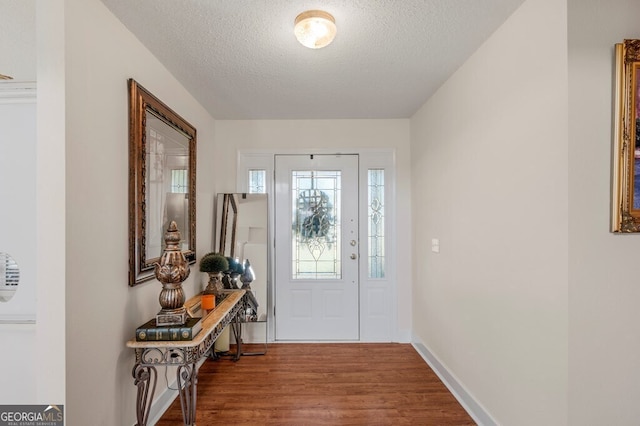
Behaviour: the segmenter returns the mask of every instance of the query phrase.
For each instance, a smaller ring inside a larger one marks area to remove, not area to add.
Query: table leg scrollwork
[[[244,309],[237,312],[233,322],[231,322],[230,326],[234,335],[235,340],[236,344],[236,353],[234,357],[234,361],[238,361],[242,353],[242,328],[241,317],[244,313]]]
[[[146,426],[148,421],[150,410],[157,381],[157,372],[156,367],[137,364],[134,367],[132,374],[134,378],[134,384],[137,388],[137,395],[136,410],[137,422],[136,426]]]
[[[239,349],[236,359],[240,356],[242,340],[241,333],[240,315],[246,302],[244,293],[232,293],[228,299],[232,305],[225,307],[224,314],[220,314],[216,322],[205,325],[206,318],[203,322],[203,330],[194,338],[195,342],[181,341],[129,341],[126,345],[135,349],[135,363],[133,374],[137,388],[137,399],[136,404],[137,426],[147,426],[157,381],[156,366],[172,366],[177,367],[177,382],[183,415],[184,425],[195,426],[196,414],[197,384],[197,363],[211,352],[215,341],[227,326],[231,324]]]
[[[196,362],[192,364],[184,365],[180,365],[177,370],[177,378],[184,425],[195,425],[196,415],[197,383],[197,369]]]

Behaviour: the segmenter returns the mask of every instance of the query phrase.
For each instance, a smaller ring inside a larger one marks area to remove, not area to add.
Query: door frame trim
[[[361,219],[359,197],[353,197],[353,190],[357,193],[361,192],[359,154],[324,154],[302,155],[275,154],[275,220],[276,246],[274,264],[276,277],[274,288],[274,294],[277,308],[275,320],[275,341],[296,342],[302,340],[335,341],[333,340],[360,342],[361,323],[360,310],[361,306],[360,279],[362,263],[360,259],[360,235],[362,227],[358,224]],[[293,235],[291,210],[292,206],[292,173],[297,170],[306,173],[315,170],[329,172],[340,170],[338,194],[340,194],[340,236],[337,245],[341,263],[340,271],[335,277],[293,278],[291,264],[293,250],[291,240]],[[296,308],[291,304],[294,293],[308,296],[304,298],[309,305],[309,318],[295,318]],[[335,312],[327,307],[325,296],[335,297],[335,292],[342,292],[341,303],[336,301],[341,310]],[[358,241],[355,247],[349,245],[349,240]],[[356,253],[354,260],[349,259],[349,253]],[[328,311],[332,311],[332,315],[327,315]],[[339,319],[331,316],[340,315]]]
[[[275,199],[273,190],[275,177],[275,155],[347,155],[351,154],[359,156],[359,198],[361,254],[361,269],[359,298],[360,310],[360,342],[394,342],[403,340],[397,323],[398,311],[397,260],[396,204],[396,148],[357,148],[341,150],[327,148],[323,149],[302,149],[237,149],[236,185],[237,192],[248,192],[248,170],[265,170],[267,175],[266,186],[269,208],[269,239],[270,249],[268,253],[269,274],[268,281],[267,338],[268,342],[274,342],[275,326],[273,305],[275,298],[275,272],[273,251],[275,240],[273,233],[275,222],[274,212],[275,206]],[[385,172],[385,244],[385,250],[388,254],[384,279],[367,279],[367,265],[366,246],[362,242],[367,239],[367,175],[368,169],[384,168]],[[384,312],[371,312],[366,302],[371,289],[379,292],[384,291],[387,302]]]

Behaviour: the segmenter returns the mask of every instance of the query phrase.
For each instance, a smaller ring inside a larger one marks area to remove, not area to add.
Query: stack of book
[[[186,341],[191,340],[202,330],[202,319],[189,317],[184,325],[179,325],[157,326],[155,317],[136,329],[136,341]]]

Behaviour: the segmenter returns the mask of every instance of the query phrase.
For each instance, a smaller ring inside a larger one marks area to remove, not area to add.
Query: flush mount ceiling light
[[[314,49],[323,48],[332,42],[336,34],[335,18],[329,13],[319,10],[309,10],[298,15],[295,20],[294,33],[299,42],[306,47]]]

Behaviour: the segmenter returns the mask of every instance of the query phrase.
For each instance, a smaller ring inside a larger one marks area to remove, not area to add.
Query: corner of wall
[[[414,334],[411,340],[412,345],[429,366],[436,374],[457,400],[478,425],[483,426],[497,426],[498,424],[489,413],[466,389],[453,373],[449,371],[446,367],[428,347],[423,343],[419,337]]]

